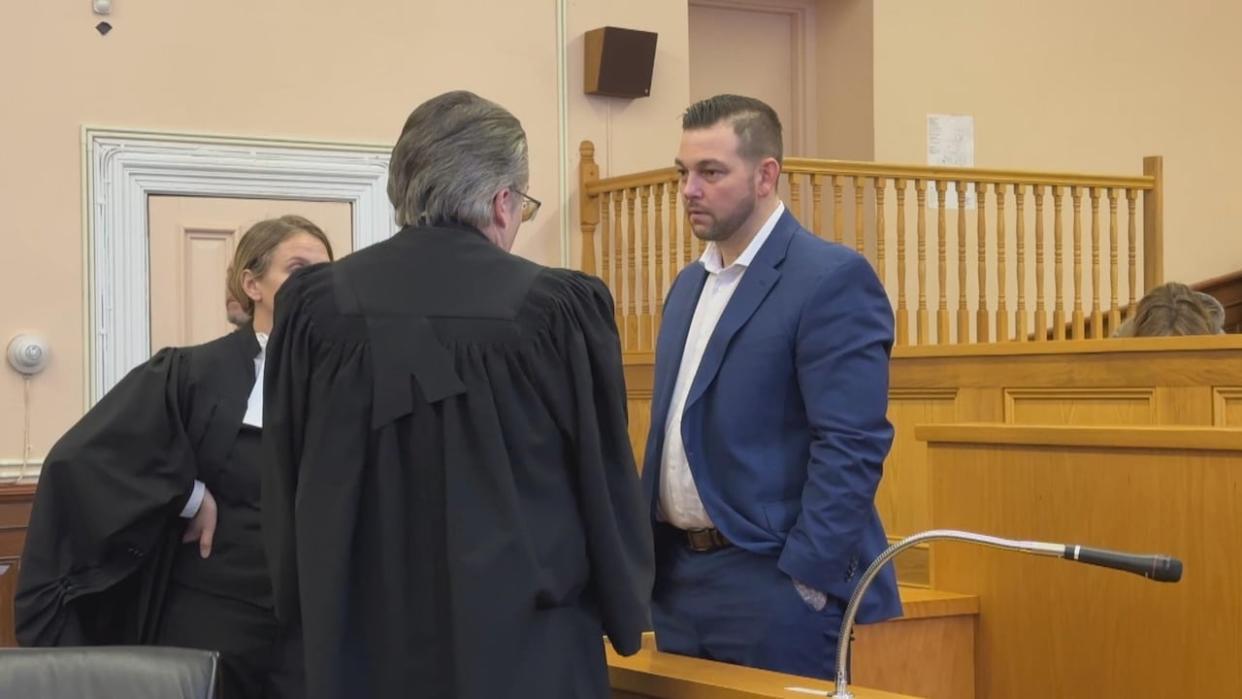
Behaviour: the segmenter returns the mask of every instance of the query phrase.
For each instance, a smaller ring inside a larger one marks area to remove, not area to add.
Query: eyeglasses
[[[534,219],[538,212],[541,206],[541,202],[525,193],[516,190],[512,190],[517,194],[522,197],[521,218],[521,222],[528,222]]]

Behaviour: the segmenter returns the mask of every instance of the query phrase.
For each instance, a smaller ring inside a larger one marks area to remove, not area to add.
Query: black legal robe
[[[21,564],[15,608],[17,637],[24,646],[129,644],[152,643],[158,630],[159,612],[186,521],[178,517],[199,474],[218,471],[227,458],[239,431],[254,378],[253,360],[261,348],[248,328],[199,346],[165,349],[129,373],[53,446],[45,461],[37,488]]]
[[[627,434],[626,397],[611,297],[599,280],[577,272],[548,269],[504,252],[470,227],[406,228],[392,238],[333,263],[300,270],[282,287],[267,357],[263,515],[278,616],[286,622],[301,615],[309,699],[417,697],[425,699],[608,697],[602,634],[623,654],[636,653],[646,627],[653,571],[651,530]]]

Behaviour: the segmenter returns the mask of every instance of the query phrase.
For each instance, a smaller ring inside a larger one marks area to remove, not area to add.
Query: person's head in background
[[[399,226],[467,225],[481,231],[491,242],[507,251],[511,249],[520,223],[533,219],[540,203],[526,193],[529,183],[528,145],[525,133],[518,119],[499,105],[465,90],[442,94],[419,105],[408,117],[390,159],[388,192]]]
[[[1146,337],[1204,335],[1223,333],[1224,311],[1219,301],[1207,294],[1194,291],[1182,283],[1170,282],[1149,290],[1140,301],[1134,316],[1122,324],[1115,333],[1114,337]]]
[[[298,268],[334,260],[330,242],[319,227],[304,217],[293,215],[287,215],[258,222],[249,228],[238,243],[227,277],[227,296],[238,302],[240,312],[235,316],[247,318],[256,332],[270,333],[274,316],[274,302],[277,291],[287,278]],[[234,315],[230,312],[230,322],[234,322]]]

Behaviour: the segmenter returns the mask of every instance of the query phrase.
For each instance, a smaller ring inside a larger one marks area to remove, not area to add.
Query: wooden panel
[[[17,588],[17,581],[19,569],[19,557],[4,556],[0,558],[0,647],[14,647],[18,645],[15,634],[15,619],[14,600]]]
[[[975,695],[975,634],[976,618],[971,615],[891,622],[858,627],[852,654],[853,681],[864,686],[876,686],[932,699],[972,699]]]
[[[932,585],[930,569],[930,545],[917,545],[903,551],[892,560],[898,582],[904,585],[926,588]],[[888,538],[890,545],[899,541],[902,537],[890,535]],[[928,499],[925,493],[923,499]]]
[[[17,587],[18,570],[35,489],[35,484],[0,485],[0,647],[17,646],[15,635],[14,599]]]
[[[1010,388],[1004,390],[1005,409],[1004,422],[1008,424],[1076,425],[1143,425],[1155,423],[1154,388],[1065,388]]]
[[[1242,427],[1242,387],[1215,387],[1213,391],[1213,417],[1212,424],[1218,427]]]
[[[976,684],[980,697],[1122,697],[1170,694],[1213,697],[1242,696],[1242,675],[1235,666],[1242,653],[1242,568],[1236,560],[1237,541],[1242,540],[1242,430],[1155,428],[1106,428],[1004,427],[987,425],[929,429],[933,525],[1017,538],[1085,544],[1134,552],[1163,552],[1184,560],[1185,578],[1177,585],[1156,584],[1134,575],[1003,551],[952,543],[934,544],[933,573],[938,585],[981,597]]]
[[[974,696],[973,650],[979,599],[972,595],[900,586],[900,591],[904,612],[901,618],[874,624],[856,626],[851,663],[855,682],[860,685],[933,699],[968,699]],[[767,680],[783,677],[781,691],[790,686],[817,688],[825,686],[824,682],[760,671],[749,671],[733,666],[723,666],[721,681],[710,688],[678,683],[703,668],[702,661],[674,656],[655,652],[654,636],[650,632],[644,635],[643,646],[646,658],[620,659],[609,652],[610,672],[613,678],[613,697],[710,697],[793,696],[797,693],[755,694],[750,692],[766,689]],[[678,674],[665,676],[637,675],[631,671],[645,663],[647,667],[671,668]],[[658,686],[664,693],[652,692],[649,688]]]
[[[784,674],[656,651],[649,643],[631,657],[619,657],[610,647],[605,646],[613,697],[629,699],[762,699],[795,697],[813,695],[807,690],[819,690],[821,697],[831,693],[834,684],[821,680]],[[910,695],[898,694],[850,685],[856,699],[911,699]]]
[[[895,536],[903,536],[926,529],[930,520],[927,509],[926,445],[916,439],[912,429],[896,429],[892,448],[884,466],[884,475],[876,495],[876,506],[888,534]],[[955,419],[956,392],[951,389],[910,389],[894,388],[889,393],[889,420],[896,426],[950,422]]]

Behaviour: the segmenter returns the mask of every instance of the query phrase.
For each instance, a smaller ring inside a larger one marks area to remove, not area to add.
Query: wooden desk
[[[856,626],[852,662],[853,678],[859,685],[936,699],[975,699],[975,672],[976,632],[979,610],[979,598],[973,595],[901,585],[900,590],[904,613],[902,617],[880,623]]]
[[[806,691],[796,691],[789,688],[821,691],[820,697],[831,695],[834,683],[660,652],[654,650],[654,640],[649,634],[644,640],[644,648],[631,657],[619,657],[606,645],[610,679],[614,699],[808,699],[817,695]],[[910,695],[898,694],[852,686],[856,699],[911,699]]]
[[[1088,545],[1137,553],[1166,553],[1184,560],[1183,581],[1161,585],[1130,574],[1058,560],[951,542],[932,544],[932,580],[938,586],[980,596],[976,684],[980,697],[1132,697],[1147,696],[1242,697],[1242,566],[1237,557],[1242,536],[1242,429],[1161,427],[1047,427],[978,425],[921,426],[916,433],[929,445],[932,526],[968,530],[1010,538]]]

